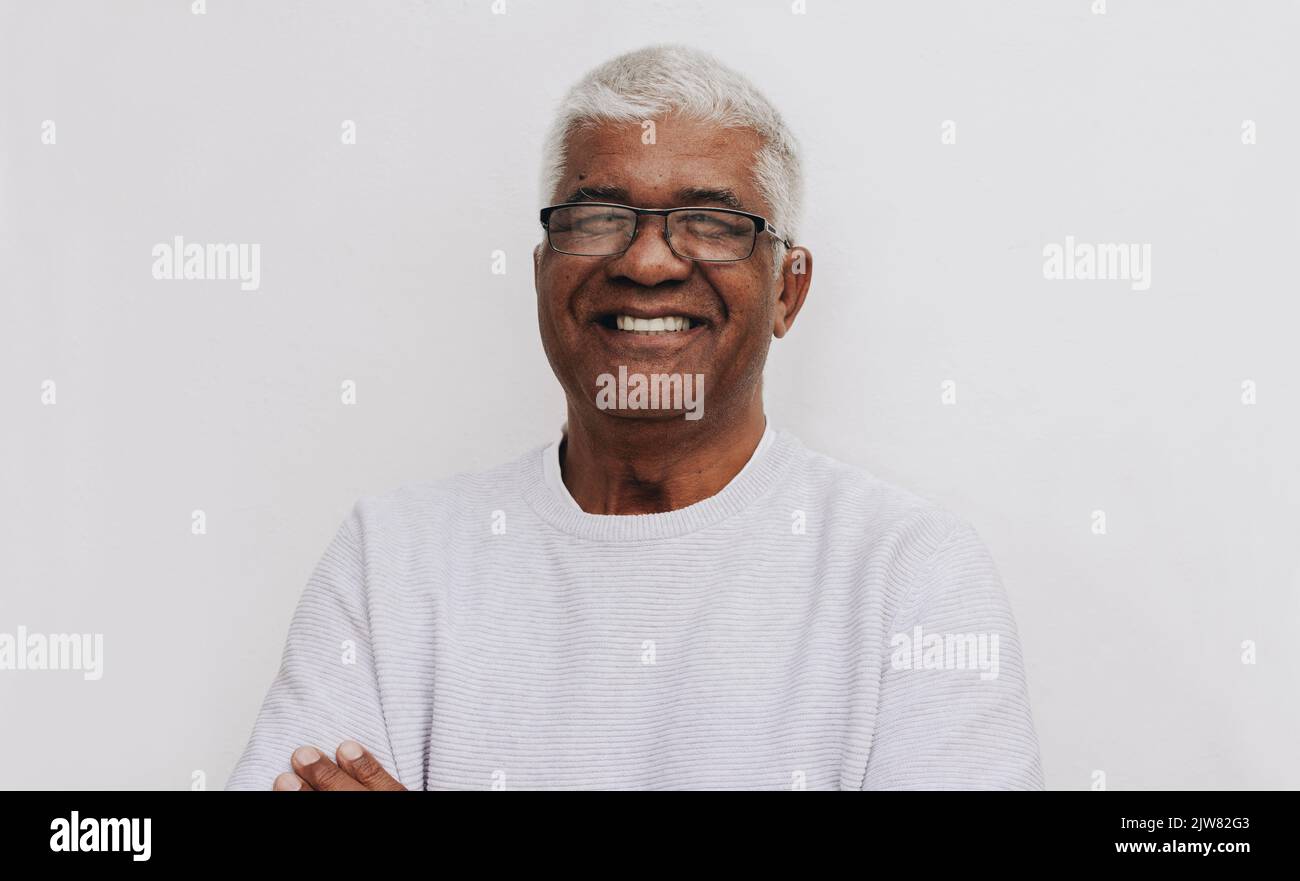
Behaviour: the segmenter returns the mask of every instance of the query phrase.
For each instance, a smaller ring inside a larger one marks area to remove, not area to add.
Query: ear
[[[774,320],[773,335],[778,339],[784,337],[789,330],[806,299],[810,286],[812,274],[812,253],[802,246],[795,246],[787,250],[783,260],[781,279],[782,287],[777,300]]]

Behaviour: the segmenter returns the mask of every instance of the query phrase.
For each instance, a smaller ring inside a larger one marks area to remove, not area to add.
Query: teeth
[[[649,319],[641,318],[621,314],[616,316],[616,325],[620,330],[641,333],[660,333],[675,332],[689,329],[692,325],[690,319],[680,316],[666,316]]]

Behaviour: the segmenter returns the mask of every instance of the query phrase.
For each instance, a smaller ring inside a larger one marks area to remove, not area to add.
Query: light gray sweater
[[[543,446],[491,471],[413,485],[356,503],[306,585],[289,630],[282,663],[227,788],[267,790],[300,744],[333,751],[344,738],[359,740],[410,789],[802,789],[1042,788],[1042,776],[1015,624],[994,563],[976,533],[964,520],[864,472],[808,450],[790,433],[781,431],[720,494],[662,515],[589,515],[558,496],[544,479]]]

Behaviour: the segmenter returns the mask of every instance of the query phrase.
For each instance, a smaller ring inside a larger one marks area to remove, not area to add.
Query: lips
[[[642,306],[628,306],[597,314],[594,322],[606,329],[616,333],[640,336],[683,334],[707,324],[705,319],[689,312],[671,307],[649,308]]]
[[[691,319],[684,316],[671,315],[662,317],[646,318],[641,318],[625,314],[617,314],[615,318],[615,327],[621,331],[635,333],[672,333],[680,331],[689,330],[692,325]]]
[[[709,325],[683,316],[664,315],[651,318],[638,318],[617,312],[606,321],[597,321],[591,325],[610,354],[617,353],[619,357],[635,357],[639,355],[656,359],[683,351],[709,331]],[[635,321],[631,330],[619,328],[618,323],[621,317],[626,329],[630,317],[644,323],[656,328],[656,319],[662,320],[666,329],[669,318],[681,318],[679,330],[637,330]]]

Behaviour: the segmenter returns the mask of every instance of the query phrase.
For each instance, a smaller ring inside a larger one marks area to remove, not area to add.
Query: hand
[[[336,753],[337,764],[314,747],[304,746],[294,751],[290,760],[295,771],[282,773],[274,780],[273,789],[277,791],[406,791],[405,787],[388,773],[376,759],[357,742],[349,740],[340,744]]]

